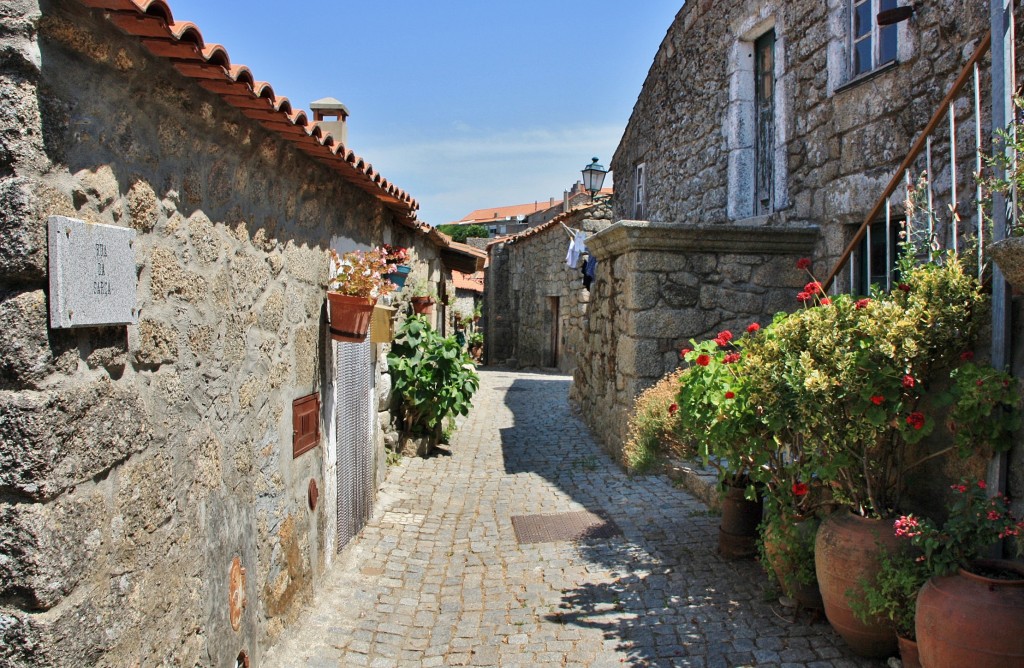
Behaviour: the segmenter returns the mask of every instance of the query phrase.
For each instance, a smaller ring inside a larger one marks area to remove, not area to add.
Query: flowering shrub
[[[683,455],[687,450],[676,434],[679,411],[675,396],[683,370],[678,370],[665,376],[654,385],[638,395],[629,418],[627,437],[623,449],[623,461],[629,470],[639,472],[648,471],[664,454]]]
[[[1008,498],[1000,492],[988,497],[985,481],[980,480],[975,483],[963,481],[951,487],[959,494],[949,508],[949,518],[940,526],[930,519],[906,515],[899,517],[894,523],[895,535],[909,539],[912,545],[920,549],[921,554],[916,560],[923,564],[930,575],[945,575],[953,573],[960,567],[979,557],[982,551],[997,541],[1009,537],[1019,537],[1024,528],[1024,521],[1019,520],[1010,510]],[[1017,538],[1017,557],[1024,555],[1024,542]]]
[[[340,256],[332,249],[330,253],[331,259],[331,277],[327,289],[348,296],[375,299],[390,293],[396,286],[384,277],[388,272],[388,266],[383,249],[378,248],[370,251],[349,251]]]
[[[905,543],[896,552],[879,551],[879,570],[874,579],[860,578],[857,586],[846,591],[847,601],[855,615],[866,625],[879,618],[886,620],[894,629],[898,636],[912,640],[916,639],[915,626],[915,609],[917,594],[931,576],[927,565],[915,557],[916,553]]]

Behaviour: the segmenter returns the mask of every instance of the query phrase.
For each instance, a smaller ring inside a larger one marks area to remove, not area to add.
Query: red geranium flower
[[[908,415],[906,419],[907,424],[916,430],[920,430],[924,426],[925,418],[922,412],[915,411]]]
[[[796,263],[796,268],[800,270],[806,270],[810,268],[811,262],[810,258],[799,258]]]
[[[869,304],[871,300],[866,298],[856,301],[855,305],[855,309],[859,310],[865,308]]]
[[[741,353],[730,353],[724,356],[723,363],[730,364],[739,361],[741,358]]]
[[[756,332],[760,329],[760,325],[757,322],[750,324],[746,329],[747,332],[752,334],[752,333]]]
[[[706,354],[702,354],[697,357],[695,361],[697,365],[702,366],[708,366],[711,360],[710,356]]]
[[[963,361],[970,361],[974,359],[974,351],[965,351],[960,354],[960,359]]]
[[[674,403],[672,403],[669,407],[668,409],[670,416],[675,414],[677,412],[678,408],[678,404]]]
[[[961,493],[965,493],[967,489],[965,485],[961,484],[954,484],[949,487],[954,490]]]
[[[684,348],[682,349],[681,349],[679,354],[680,358],[686,359],[685,358],[685,356],[692,351],[690,348]]]
[[[795,496],[803,496],[809,493],[809,486],[805,483],[798,482],[793,484],[792,491]]]
[[[870,399],[873,404],[877,406],[882,404],[884,401],[884,397],[880,395],[873,395]]]
[[[828,297],[823,297],[820,301],[821,306],[822,305],[829,305],[832,303],[830,298]]]
[[[804,291],[812,295],[823,292],[821,284],[817,281],[811,281],[804,286]]]
[[[915,380],[912,376],[908,375],[904,375],[902,380],[902,384],[904,388],[913,388],[915,385]]]
[[[986,489],[987,487],[985,480],[978,480],[977,483],[978,487],[982,489]]]
[[[806,302],[811,299],[812,295],[810,293],[801,291],[797,295],[798,301],[802,302]]]
[[[728,330],[724,330],[718,334],[714,340],[720,346],[726,346],[733,338],[733,334]]]
[[[726,399],[734,399],[735,397],[735,393],[731,391],[727,391],[724,395]]]
[[[904,283],[899,283],[898,288],[899,290],[905,293],[909,293],[911,289],[911,288],[908,284]]]

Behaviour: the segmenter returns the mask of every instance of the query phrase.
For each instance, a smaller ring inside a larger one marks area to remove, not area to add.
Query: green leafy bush
[[[454,337],[442,337],[430,325],[426,318],[414,315],[404,322],[397,333],[388,358],[395,391],[400,399],[400,411],[404,431],[409,434],[428,435],[440,439],[445,419],[450,416],[467,414],[471,406],[471,399],[479,386],[479,378],[471,361]]]
[[[452,238],[453,241],[463,243],[469,238],[489,238],[490,234],[488,229],[482,225],[465,225],[447,224],[436,227],[438,230]]]
[[[678,370],[665,376],[654,385],[637,396],[628,423],[628,435],[623,448],[623,463],[630,471],[642,473],[654,467],[660,459],[666,455],[682,455],[687,451],[677,434],[678,426],[678,405],[675,397],[682,371]]]

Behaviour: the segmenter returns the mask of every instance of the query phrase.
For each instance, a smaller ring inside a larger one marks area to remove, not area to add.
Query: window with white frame
[[[640,163],[635,167],[634,184],[634,204],[633,217],[637,220],[645,220],[645,163]]]
[[[894,25],[879,25],[877,19],[878,13],[897,8],[897,0],[851,0],[850,25],[850,78],[859,76],[897,59],[898,51],[898,27]]]

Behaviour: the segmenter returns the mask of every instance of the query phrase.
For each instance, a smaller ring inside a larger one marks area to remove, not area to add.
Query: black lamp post
[[[590,192],[592,202],[595,194],[601,190],[606,175],[608,171],[602,165],[598,164],[598,158],[594,157],[591,164],[587,165],[582,171],[584,188]]]

